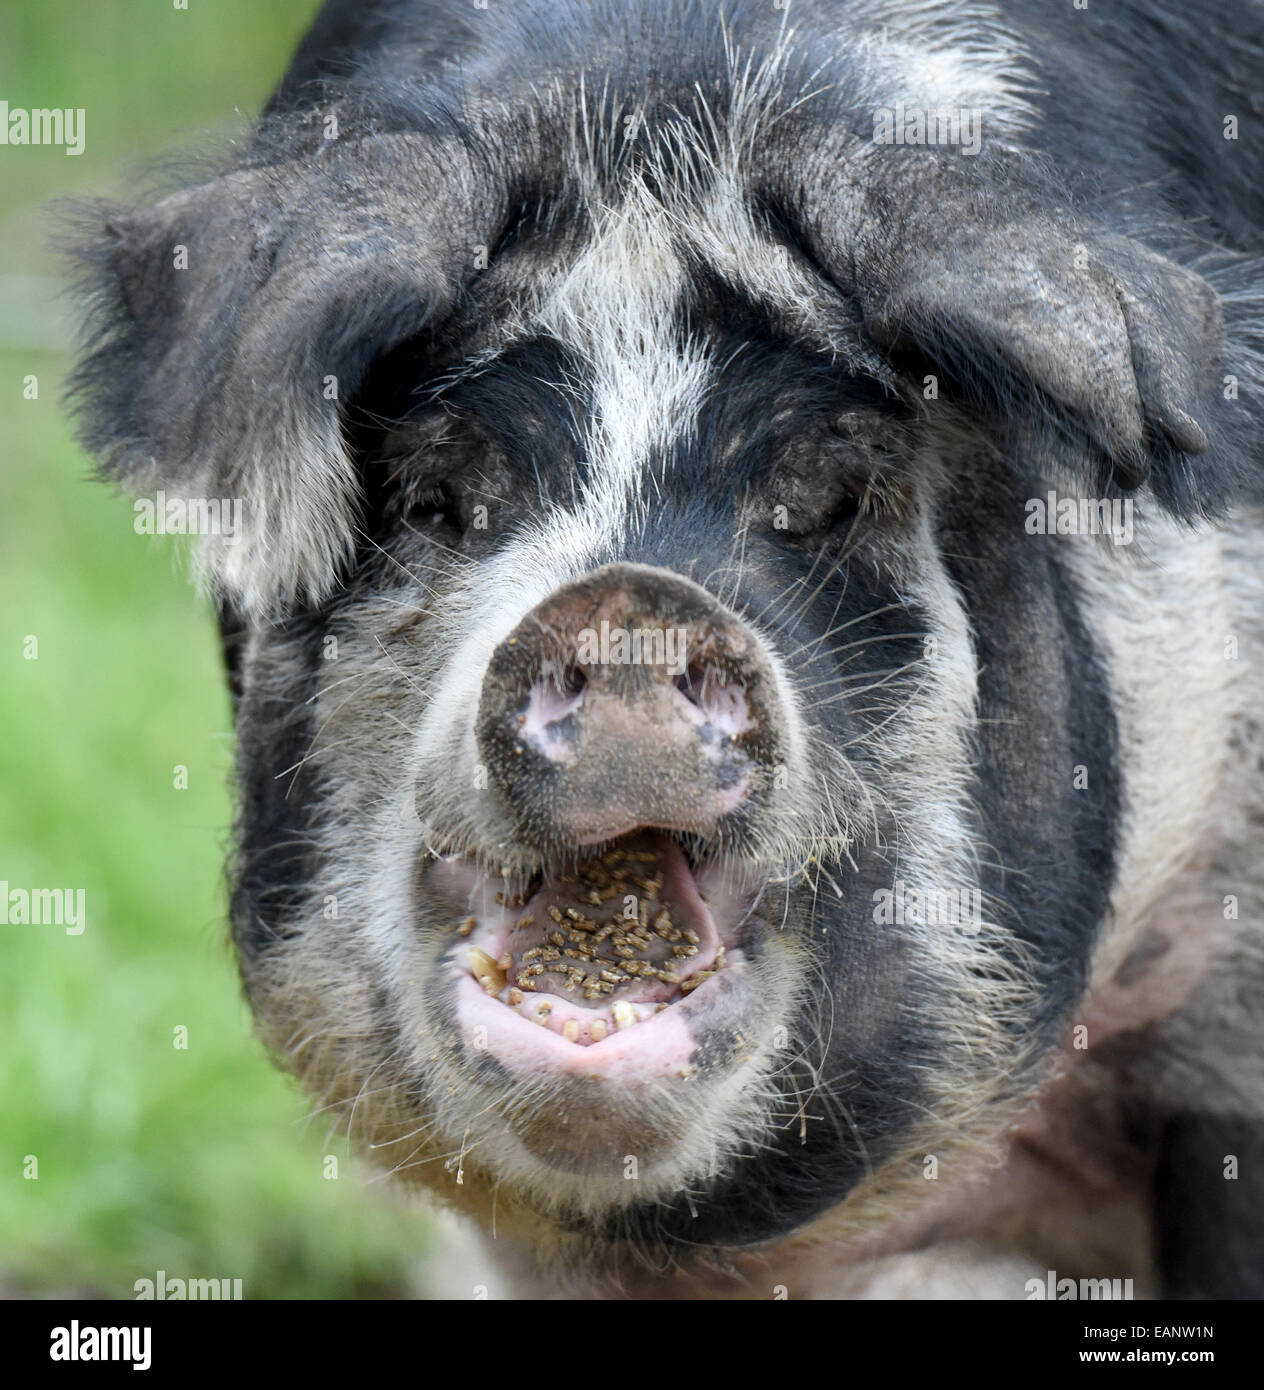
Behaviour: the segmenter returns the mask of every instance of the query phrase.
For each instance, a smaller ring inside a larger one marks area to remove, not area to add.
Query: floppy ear
[[[889,357],[907,354],[932,364],[977,407],[1019,421],[1019,430],[1051,426],[1088,444],[1102,483],[1134,488],[1151,479],[1159,497],[1170,504],[1198,503],[1198,491],[1169,475],[1190,473],[1181,456],[1206,452],[1219,397],[1215,389],[1226,336],[1219,297],[1205,279],[1129,239],[1049,205],[1041,197],[988,187],[989,171],[945,164],[942,154],[910,159],[870,158],[864,162],[866,185],[838,186],[808,218],[827,264],[847,266],[867,334]]]
[[[200,557],[215,587],[246,611],[263,612],[327,591],[352,546],[359,486],[339,428],[339,406],[356,388],[371,359],[443,317],[472,265],[471,246],[489,235],[473,227],[471,209],[488,205],[487,177],[464,156],[415,134],[342,141],[306,160],[240,169],[139,212],[92,204],[70,249],[83,268],[90,313],[88,342],[71,380],[85,446],[101,458],[102,472],[137,492],[157,490],[186,499],[240,499],[241,535],[206,537]]]

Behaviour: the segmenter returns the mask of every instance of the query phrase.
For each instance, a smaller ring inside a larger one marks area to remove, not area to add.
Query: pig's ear
[[[1227,490],[1222,449],[1200,460],[1216,437],[1220,402],[1215,386],[1226,343],[1220,299],[1206,279],[1134,241],[1057,205],[1031,172],[940,153],[869,150],[825,186],[798,192],[804,232],[817,258],[854,293],[868,337],[893,361],[930,373],[1020,441],[1045,440],[1059,449],[1059,456],[1087,458],[1097,486],[1135,488],[1149,480],[1158,498],[1186,516],[1218,505]]]
[[[200,547],[203,568],[218,591],[243,610],[265,613],[327,592],[353,545],[359,487],[340,427],[339,406],[353,394],[371,359],[443,318],[472,263],[471,243],[484,241],[466,210],[477,193],[471,168],[441,166],[431,142],[403,135],[351,143],[310,161],[239,170],[138,211],[95,204],[81,210],[69,250],[81,268],[89,319],[83,353],[69,383],[80,414],[82,441],[101,461],[102,472],[134,492],[239,503],[219,515],[241,518],[238,533],[206,536]],[[393,215],[392,201],[406,200],[407,216]]]
[[[1082,433],[1122,488],[1136,488],[1153,474],[1157,492],[1165,491],[1157,470],[1174,465],[1174,455],[1202,455],[1209,447],[1208,434],[1198,417],[1209,408],[1224,349],[1224,322],[1217,293],[1202,277],[1136,244],[1106,233],[1077,235],[1036,219],[980,229],[957,228],[955,234],[897,259],[885,254],[882,273],[862,282],[859,295],[867,334],[889,354],[910,350],[941,366],[956,387],[980,398],[976,403],[1065,422]]]

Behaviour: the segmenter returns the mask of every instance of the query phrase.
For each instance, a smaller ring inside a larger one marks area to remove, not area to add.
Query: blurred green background
[[[422,1215],[399,1209],[325,1130],[291,1082],[275,1072],[253,1038],[227,941],[221,867],[230,817],[231,721],[210,612],[190,586],[178,541],[134,535],[130,502],[89,481],[90,464],[75,445],[61,398],[73,307],[58,301],[62,268],[50,246],[49,200],[68,195],[128,196],[149,163],[168,150],[205,149],[256,113],[281,71],[317,0],[191,0],[184,11],[168,0],[47,0],[0,8],[0,97],[14,107],[85,107],[86,151],[76,158],[55,147],[0,146],[0,878],[14,887],[84,888],[88,928],[74,937],[55,927],[0,925],[0,1294],[131,1296],[140,1277],[242,1278],[245,1297],[393,1296],[423,1291],[428,1228]],[[324,1154],[339,1154],[337,1180],[324,1176]],[[173,1046],[177,1027],[188,1028],[187,1051]],[[174,787],[178,765],[188,767],[188,789]]]

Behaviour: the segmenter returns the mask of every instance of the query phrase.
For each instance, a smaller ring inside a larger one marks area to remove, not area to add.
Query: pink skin
[[[690,672],[682,692],[690,704],[695,704],[706,720],[733,739],[755,727],[755,720],[750,711],[745,694],[740,686],[723,680],[709,670],[697,681]]]
[[[741,686],[724,682],[710,670],[695,678],[691,672],[662,690],[654,700],[665,732],[674,725],[681,733],[710,725],[733,740],[756,726]],[[574,690],[563,690],[552,674],[533,685],[522,717],[521,737],[551,762],[572,763],[576,755],[573,749],[557,737],[558,725],[586,704],[598,706],[606,719],[618,721],[623,713],[623,699],[594,692],[582,682]],[[641,701],[630,715],[628,733],[634,739],[643,735],[646,710]]]
[[[462,971],[457,977],[458,1013],[463,1033],[524,1079],[543,1071],[563,1076],[636,1082],[687,1075],[695,1044],[687,1015],[706,1005],[700,998],[713,982],[700,986],[694,995],[631,1027],[611,1032],[603,1040],[586,1045],[568,1040],[552,1027],[532,1022],[515,1009],[486,994],[470,974]],[[555,996],[541,995],[536,999],[553,999],[559,1006],[565,1003]]]
[[[505,880],[481,873],[468,857],[439,860],[430,871],[432,886],[453,906],[453,924],[472,914],[477,924],[453,952],[452,968],[461,1033],[473,1048],[487,1050],[519,1076],[547,1074],[638,1081],[687,1076],[695,1043],[691,1024],[706,1012],[722,980],[715,975],[684,996],[669,986],[626,991],[625,1004],[637,1021],[617,1025],[609,1002],[587,1007],[573,999],[546,992],[525,992],[521,1003],[509,1004],[509,981],[496,995],[489,994],[471,972],[471,950],[482,951],[495,962],[509,951],[512,931],[527,908],[497,904],[495,894],[508,892]],[[729,986],[743,980],[746,966],[734,943],[740,911],[751,896],[709,866],[697,881],[677,847],[663,842],[662,866],[677,922],[687,922],[699,937],[698,954],[679,970],[682,981],[702,970],[718,968]],[[557,890],[547,883],[530,900],[533,911]],[[573,1039],[563,1035],[567,1023],[574,1021]],[[703,898],[700,887],[712,897],[712,907]]]
[[[574,750],[556,736],[557,726],[568,716],[584,704],[585,690],[582,686],[572,693],[564,692],[551,676],[533,686],[523,718],[521,736],[552,762],[570,763],[574,761]]]

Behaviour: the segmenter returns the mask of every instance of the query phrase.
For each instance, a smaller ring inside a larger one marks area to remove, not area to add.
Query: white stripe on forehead
[[[594,233],[584,249],[529,318],[530,330],[565,344],[583,364],[590,384],[590,413],[584,445],[587,480],[575,514],[554,519],[572,531],[575,547],[594,553],[624,538],[643,495],[642,487],[650,460],[692,432],[710,375],[710,356],[702,343],[688,336],[683,319],[687,293],[686,271],[667,213],[638,177],[630,182],[618,204],[593,209]]]
[[[812,73],[794,65],[800,35],[785,19],[773,46],[760,56],[744,53],[738,40],[725,36],[731,83],[725,110],[712,112],[701,89],[692,119],[668,126],[648,146],[651,192],[643,172],[612,178],[634,106],[614,98],[590,101],[582,73],[577,87],[555,81],[544,98],[570,123],[570,167],[585,186],[592,232],[578,257],[532,301],[526,285],[519,312],[497,326],[484,360],[494,359],[509,343],[540,336],[565,344],[585,366],[591,390],[585,457],[589,479],[575,514],[565,520],[576,545],[616,544],[636,516],[647,460],[690,432],[705,391],[712,362],[704,344],[686,335],[689,259],[704,264],[738,291],[776,314],[782,326],[810,346],[844,360],[856,357],[856,343],[812,272],[758,223],[749,200],[742,157],[784,113],[837,91],[828,58]],[[1032,119],[1030,59],[993,0],[871,0],[866,6],[840,10],[837,48],[848,57],[849,98],[857,109],[897,101],[976,108],[1002,138],[1016,138]]]

